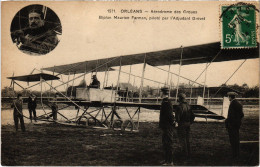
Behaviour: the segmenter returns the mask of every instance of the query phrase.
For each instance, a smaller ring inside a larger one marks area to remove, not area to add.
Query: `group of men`
[[[22,109],[23,104],[22,95],[20,94],[18,94],[16,99],[11,106],[14,110],[13,115],[16,131],[18,130],[18,124],[20,119],[20,122],[22,131],[25,131],[25,129],[23,115],[23,107]],[[33,118],[34,118],[35,122],[37,122],[36,118],[36,109],[37,105],[36,96],[32,94],[30,94],[28,98],[28,107],[31,123]],[[57,120],[58,106],[56,102],[57,101],[58,93],[56,93],[52,99],[52,102],[50,102],[50,105],[52,112],[47,118],[48,119],[52,117],[55,122]],[[89,86],[91,88],[100,88],[100,83],[95,75],[92,76],[92,81]],[[34,117],[31,116],[33,115]]]
[[[162,141],[164,153],[164,160],[163,165],[173,165],[173,142],[174,130],[176,129],[179,140],[181,144],[183,155],[187,158],[189,158],[191,154],[190,143],[190,125],[194,122],[195,116],[189,104],[187,103],[185,94],[181,93],[178,96],[178,106],[175,111],[171,102],[168,96],[169,92],[168,88],[161,89],[163,94],[163,98],[161,106],[159,122],[159,127],[162,131]],[[228,116],[225,122],[226,127],[228,132],[231,146],[232,150],[232,154],[234,159],[238,158],[239,154],[239,129],[241,125],[241,121],[244,116],[243,111],[242,105],[235,99],[236,93],[234,92],[229,92],[228,95],[229,96],[230,104],[228,111]],[[21,94],[17,94],[17,99],[13,102],[12,106],[14,110],[13,114],[16,131],[18,130],[18,122],[20,119],[21,128],[24,133],[25,129],[22,108],[23,103]],[[31,94],[28,100],[28,108],[30,115],[30,119],[32,123],[32,114],[33,112],[35,122],[36,120],[36,111],[35,111],[37,104],[35,96]],[[57,115],[58,107],[55,101],[57,100],[57,92],[51,104],[52,114],[48,117],[52,116],[54,120],[57,120]]]
[[[15,99],[10,107],[14,108],[13,115],[15,127],[16,131],[18,131],[18,126],[20,120],[20,122],[21,128],[23,132],[25,132],[25,128],[24,121],[23,116],[24,118],[23,111],[23,105],[22,94],[18,93],[16,101]],[[29,117],[31,122],[32,122],[33,118],[36,123],[37,121],[36,111],[37,103],[36,97],[34,94],[30,94],[28,98],[28,109],[30,117]],[[47,118],[53,117],[53,120],[57,120],[57,115],[58,107],[55,101],[56,101],[58,94],[56,93],[54,98],[51,100],[54,101],[50,103],[51,105],[52,112]]]
[[[23,115],[23,104],[22,95],[20,94],[18,94],[16,100],[14,100],[11,106],[14,110],[13,115],[16,131],[18,131],[18,125],[20,119],[21,128],[24,133],[25,129]],[[37,104],[36,97],[34,94],[30,94],[28,98],[28,107],[31,123],[34,118],[35,123],[36,121],[37,123],[36,116],[36,110]],[[56,93],[52,99],[52,102],[50,102],[50,105],[52,112],[47,118],[48,119],[52,117],[55,122],[57,120],[58,106],[56,102],[57,101],[58,93]],[[89,87],[96,88],[100,88],[100,83],[95,75],[92,76],[92,81]]]
[[[176,110],[177,111],[174,111],[173,106],[168,96],[169,92],[168,88],[165,88],[161,89],[163,94],[163,98],[161,106],[160,115],[159,126],[163,133],[162,134],[162,141],[164,153],[164,160],[163,165],[173,165],[173,137],[175,127],[177,130],[178,137],[182,147],[182,150],[185,156],[188,157],[190,156],[190,143],[189,138],[190,126],[193,122],[195,118],[195,115],[186,101],[185,96],[185,94],[181,93],[178,96],[178,100],[179,104]],[[175,116],[174,118],[174,114],[175,112]]]
[[[178,96],[178,102],[179,102],[178,106],[175,111],[171,102],[168,96],[169,92],[168,88],[162,88],[161,90],[163,94],[163,98],[161,106],[159,123],[159,127],[162,131],[162,143],[164,154],[164,160],[162,165],[168,165],[173,166],[173,144],[174,130],[176,129],[180,144],[181,144],[182,152],[183,156],[189,159],[191,155],[190,140],[190,125],[194,122],[195,116],[189,104],[187,103],[185,94],[181,93]],[[226,128],[228,132],[231,146],[233,159],[237,159],[239,155],[239,130],[241,123],[241,121],[244,116],[242,106],[235,98],[237,94],[234,92],[229,92],[228,95],[230,101],[230,105],[228,111],[228,116],[225,122]]]
[[[22,131],[25,132],[25,128],[23,116],[23,104],[22,95],[20,94],[18,94],[16,100],[14,100],[11,106],[14,110],[13,115],[15,126],[16,131],[18,131],[18,124],[20,120],[20,122]],[[32,121],[32,114],[34,115],[34,119],[36,123],[36,108],[37,104],[36,100],[36,96],[32,94],[31,93],[28,99],[28,107],[31,123]]]

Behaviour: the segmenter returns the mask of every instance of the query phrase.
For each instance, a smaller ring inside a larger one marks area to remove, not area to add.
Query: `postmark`
[[[250,4],[242,3],[237,3],[239,4],[231,5],[221,5],[221,10],[220,8],[221,14],[220,16],[221,22],[220,21],[221,27],[221,48],[224,49],[248,48],[253,48],[257,47],[257,34],[256,13],[258,11],[254,5]]]

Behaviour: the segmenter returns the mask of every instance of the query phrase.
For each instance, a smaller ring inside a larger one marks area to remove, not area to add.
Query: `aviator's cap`
[[[29,14],[32,13],[36,13],[40,14],[41,19],[44,19],[44,15],[42,11],[39,9],[34,8],[34,9],[31,10],[30,9]]]
[[[183,93],[179,93],[178,96],[180,98],[185,99],[186,97],[187,96]]]
[[[239,95],[235,92],[228,92],[227,95],[230,96],[236,96]]]

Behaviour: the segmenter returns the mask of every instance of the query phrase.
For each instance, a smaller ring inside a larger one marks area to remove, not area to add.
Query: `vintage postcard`
[[[1,1],[1,150],[1,165],[6,166],[207,166],[259,166],[259,1],[163,1],[141,2],[41,1]]]

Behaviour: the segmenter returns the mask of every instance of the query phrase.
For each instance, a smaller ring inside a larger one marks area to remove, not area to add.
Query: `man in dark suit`
[[[241,125],[242,118],[244,117],[243,108],[241,104],[235,99],[235,96],[238,94],[234,92],[228,92],[228,96],[230,101],[230,105],[228,111],[228,116],[226,120],[225,119],[225,123],[229,136],[230,142],[232,149],[232,154],[234,159],[238,158],[239,154],[239,129]]]
[[[17,95],[17,99],[13,101],[13,105],[12,103],[11,107],[14,108],[13,116],[15,125],[16,131],[18,131],[18,124],[20,119],[20,123],[22,131],[25,132],[25,128],[23,116],[23,103],[22,96],[23,95],[19,94]]]
[[[52,112],[48,117],[47,115],[47,119],[51,118],[52,116],[53,118],[54,119],[52,120],[57,121],[57,115],[58,111],[57,98],[59,94],[60,93],[55,93],[54,97],[51,99],[50,104],[50,105]]]
[[[32,121],[32,114],[33,114],[35,122],[37,122],[36,119],[36,108],[37,104],[36,100],[36,96],[32,94],[30,94],[28,100],[28,108],[30,116],[31,123]]]
[[[58,106],[57,103],[57,98],[59,94],[57,92],[52,100],[53,101],[51,105],[52,112],[51,116],[53,116],[53,120],[56,121],[57,119]]]
[[[195,118],[195,116],[190,106],[187,102],[186,100],[186,96],[184,93],[180,93],[178,96],[178,100],[179,104],[177,108],[175,116],[176,116],[177,133],[181,144],[183,153],[185,154],[186,158],[189,158],[190,156],[190,126],[193,122]]]
[[[168,97],[169,92],[168,88],[162,88],[161,90],[163,94],[163,99],[161,105],[159,123],[159,127],[162,131],[162,140],[164,155],[164,161],[163,165],[173,165],[173,138],[174,122],[173,107],[171,102]]]

